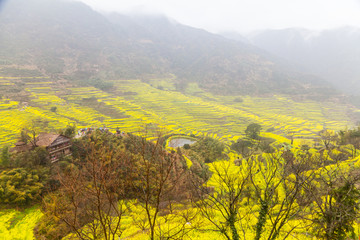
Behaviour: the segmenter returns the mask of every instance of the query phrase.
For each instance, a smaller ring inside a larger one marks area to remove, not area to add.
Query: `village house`
[[[36,139],[36,146],[40,147],[44,147],[48,151],[51,162],[56,162],[60,157],[65,156],[71,155],[71,143],[70,138],[67,137],[63,135],[50,133],[40,133]],[[19,142],[15,144],[15,147],[10,151],[15,152],[22,152],[31,150],[33,147],[31,143],[26,144],[23,142]]]
[[[46,133],[40,133],[38,137],[36,144],[37,146],[41,147],[45,147],[49,154],[51,160],[53,161],[58,159],[59,157],[71,155],[71,149],[70,151],[71,143],[70,138],[67,137],[63,135],[58,134]]]

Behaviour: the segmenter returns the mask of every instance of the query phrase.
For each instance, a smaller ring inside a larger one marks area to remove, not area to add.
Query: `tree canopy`
[[[258,139],[259,137],[260,132],[262,128],[261,125],[260,125],[256,123],[252,123],[248,125],[245,131],[246,136],[251,139]]]

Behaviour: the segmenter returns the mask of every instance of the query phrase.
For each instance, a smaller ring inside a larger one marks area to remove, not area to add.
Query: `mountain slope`
[[[325,82],[313,76],[304,75],[291,70],[269,55],[250,45],[227,39],[221,36],[209,33],[205,31],[180,24],[161,16],[127,16],[116,14],[105,17],[82,3],[57,0],[12,0],[7,2],[0,16],[0,45],[5,47],[0,49],[0,59],[1,75],[13,74],[15,69],[31,69],[34,74],[38,73],[55,78],[82,79],[99,78],[103,79],[126,78],[138,78],[145,79],[175,75],[177,83],[185,85],[190,82],[196,82],[201,87],[216,93],[227,94],[267,94],[280,93],[315,96],[336,94],[334,90]]]
[[[250,38],[253,44],[287,60],[301,67],[305,71],[318,75],[331,82],[338,88],[353,94],[357,94],[360,87],[360,29],[351,27],[345,27],[341,28],[319,32],[313,32],[303,29],[268,30],[253,34]]]

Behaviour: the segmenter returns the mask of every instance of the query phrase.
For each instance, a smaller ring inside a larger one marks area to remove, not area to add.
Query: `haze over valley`
[[[82,1],[60,0],[0,0],[0,220],[0,239],[280,239],[358,239],[360,210],[359,170],[360,164],[360,27],[357,12],[360,8],[358,1],[348,0],[341,4],[336,1],[319,1],[315,4],[307,1],[242,1],[206,2],[138,1],[126,2],[87,0]]]

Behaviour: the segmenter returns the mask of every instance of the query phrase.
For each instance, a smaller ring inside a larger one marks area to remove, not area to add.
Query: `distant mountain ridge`
[[[217,93],[226,94],[268,94],[279,93],[295,95],[307,95],[312,96],[337,94],[335,90],[327,83],[321,79],[311,75],[298,73],[263,51],[251,45],[228,39],[205,31],[180,24],[161,16],[127,16],[119,14],[104,16],[82,3],[57,0],[12,0],[7,2],[0,15],[0,45],[5,47],[0,48],[0,75],[6,75],[13,68],[17,69],[26,68],[44,75],[62,79],[94,79],[138,78],[145,79],[174,74],[179,84],[191,82],[197,82],[201,88]]]
[[[249,40],[255,45],[289,61],[294,64],[301,67],[305,71],[318,75],[329,81],[339,88],[349,93],[360,95],[359,91],[360,89],[360,28],[350,27],[343,27],[341,28],[314,32],[304,29],[291,28],[289,29],[260,31],[249,36]]]

